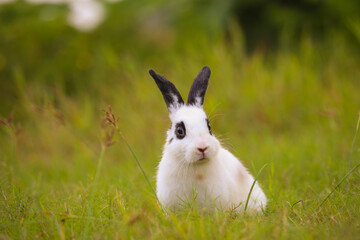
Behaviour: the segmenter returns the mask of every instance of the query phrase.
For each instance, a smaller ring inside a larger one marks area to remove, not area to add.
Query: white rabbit
[[[172,210],[180,207],[190,201],[204,207],[212,205],[220,209],[229,210],[234,209],[238,212],[243,211],[251,187],[254,181],[253,177],[236,157],[222,147],[212,132],[206,115],[203,109],[204,96],[206,92],[211,71],[206,65],[195,78],[189,93],[187,104],[185,104],[179,92],[174,85],[163,76],[149,69],[149,73],[154,79],[163,96],[170,114],[170,118],[172,123],[171,127],[167,132],[167,138],[157,173],[157,196],[161,204],[166,208]],[[246,209],[253,212],[261,212],[266,206],[267,199],[260,186],[256,183],[253,189]]]

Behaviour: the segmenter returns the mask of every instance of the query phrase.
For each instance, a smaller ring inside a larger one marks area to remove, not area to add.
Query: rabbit
[[[212,132],[209,121],[203,109],[204,98],[211,72],[209,66],[204,66],[194,80],[189,93],[186,105],[174,84],[150,68],[149,73],[156,83],[162,94],[166,104],[172,124],[167,133],[167,137],[163,152],[162,158],[158,166],[156,181],[156,192],[158,200],[165,209],[175,210],[180,208],[190,201],[200,206],[228,210],[243,211],[251,188],[254,182],[254,178],[237,158],[222,146]],[[251,212],[262,213],[266,207],[267,199],[259,184],[256,182],[251,193],[246,210]]]

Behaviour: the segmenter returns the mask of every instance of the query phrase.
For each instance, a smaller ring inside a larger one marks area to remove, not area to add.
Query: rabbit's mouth
[[[201,149],[201,152],[198,148],[199,151],[195,152],[194,156],[193,154],[193,159],[194,163],[204,163],[209,161],[210,159],[211,154],[210,154],[209,150],[205,149],[206,150]]]
[[[198,153],[199,159],[200,160],[202,160],[208,158],[208,154],[209,156],[208,151],[202,150]]]

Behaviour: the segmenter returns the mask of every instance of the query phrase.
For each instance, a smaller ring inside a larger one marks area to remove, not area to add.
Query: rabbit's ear
[[[187,104],[190,105],[195,105],[199,107],[202,107],[204,99],[205,94],[208,86],[208,83],[211,72],[209,67],[205,65],[202,69],[198,74],[194,80],[189,93],[188,98]]]
[[[168,109],[170,113],[175,110],[179,108],[180,106],[184,104],[184,102],[179,92],[176,88],[173,83],[172,83],[163,76],[159,74],[157,74],[154,70],[150,69],[149,73],[155,81],[162,94]]]

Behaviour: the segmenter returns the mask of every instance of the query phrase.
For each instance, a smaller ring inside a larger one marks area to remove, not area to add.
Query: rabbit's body
[[[190,91],[187,104],[183,102],[182,97],[173,84],[163,77],[150,70],[150,73],[155,80],[162,93],[170,114],[172,125],[167,134],[167,139],[157,173],[157,195],[162,205],[169,209],[176,209],[189,203],[193,203],[205,207],[214,205],[219,208],[227,210],[234,209],[241,211],[244,207],[254,179],[240,161],[227,150],[223,148],[211,131],[208,119],[202,107],[210,73],[210,68],[204,67],[195,79]],[[254,211],[261,211],[266,205],[266,197],[257,182],[251,193],[247,209]]]

